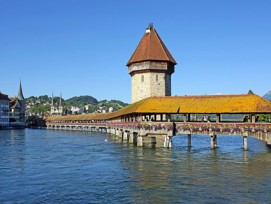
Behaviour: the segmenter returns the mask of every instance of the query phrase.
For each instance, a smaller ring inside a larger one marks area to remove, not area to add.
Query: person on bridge
[[[248,122],[248,118],[249,119],[247,115],[243,118],[243,122]]]

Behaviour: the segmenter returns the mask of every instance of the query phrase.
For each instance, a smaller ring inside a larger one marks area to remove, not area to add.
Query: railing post
[[[216,123],[220,123],[221,114],[220,116],[220,114],[216,114]]]
[[[183,122],[187,122],[187,115],[185,113],[183,116]]]
[[[257,115],[253,114],[251,116],[252,121],[250,122],[255,123],[256,121],[256,116]]]

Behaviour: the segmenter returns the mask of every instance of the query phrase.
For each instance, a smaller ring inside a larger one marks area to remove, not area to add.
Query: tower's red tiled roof
[[[158,34],[154,28],[151,23],[151,25],[147,28],[146,32],[142,38],[133,54],[127,64],[127,66],[131,65],[131,64],[136,62],[151,61],[168,61],[174,63],[172,64],[176,64],[176,62],[161,39]]]

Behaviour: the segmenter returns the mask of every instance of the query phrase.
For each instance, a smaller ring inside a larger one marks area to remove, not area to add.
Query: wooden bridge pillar
[[[125,130],[123,133],[123,141],[128,141],[128,134]]]
[[[118,132],[118,136],[123,142],[123,134],[122,130],[119,130]]]
[[[154,148],[156,147],[156,137],[151,137],[151,147]]]
[[[243,145],[244,151],[247,151],[248,150],[248,146],[247,142],[248,132],[244,132],[243,135]]]
[[[138,133],[137,132],[133,132],[131,135],[130,133],[131,141],[129,139],[129,144],[130,142],[137,146],[137,137]]]
[[[143,145],[143,139],[141,135],[138,135],[137,138],[137,145],[138,147],[142,147]]]
[[[188,138],[188,148],[191,148],[191,134],[187,134]]]
[[[131,144],[133,144],[133,133],[129,132],[127,132],[128,139],[128,143]]]
[[[111,134],[115,134],[115,129],[111,128],[110,131]]]
[[[211,150],[212,149],[216,149],[217,145],[217,135],[213,134],[210,134]]]
[[[172,136],[166,135],[164,139],[164,147],[169,148],[173,147],[172,146]]]

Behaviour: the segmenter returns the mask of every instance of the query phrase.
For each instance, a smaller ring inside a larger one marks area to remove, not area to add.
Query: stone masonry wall
[[[163,73],[156,73],[151,72],[147,73],[143,73],[135,74],[132,77],[132,103],[143,99],[146,98],[154,96],[169,96],[171,93],[171,84],[170,75]]]
[[[142,62],[133,64],[128,67],[128,71],[132,78],[132,103],[149,97],[156,96],[171,96],[171,75],[174,71],[174,65],[169,64],[165,62],[152,62],[148,61],[146,62]]]

